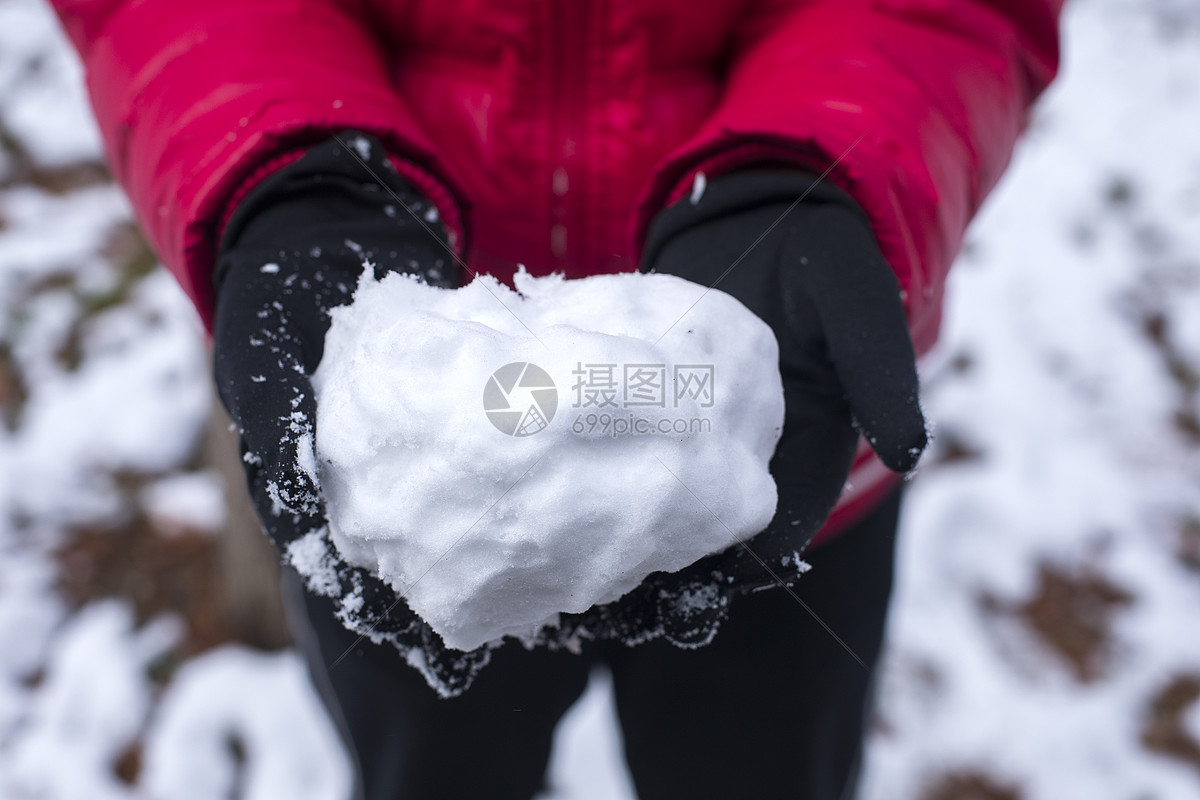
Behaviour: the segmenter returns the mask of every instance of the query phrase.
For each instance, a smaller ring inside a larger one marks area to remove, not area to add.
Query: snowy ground
[[[944,343],[926,365],[926,403],[939,437],[911,488],[902,537],[902,567],[863,800],[1035,800],[1082,797],[1133,800],[1200,798],[1200,465],[1200,7],[1192,0],[1078,0],[1068,9],[1063,77],[1043,102],[1010,174],[978,220],[954,277]],[[342,800],[348,771],[297,659],[291,652],[253,650],[210,619],[214,531],[221,527],[223,486],[205,460],[202,439],[210,408],[203,345],[189,309],[128,226],[128,207],[106,179],[74,64],[47,10],[37,0],[0,0],[0,798],[224,798]],[[602,674],[562,727],[553,766],[554,800],[631,797]]]

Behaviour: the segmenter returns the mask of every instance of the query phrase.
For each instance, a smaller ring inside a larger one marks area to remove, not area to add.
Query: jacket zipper
[[[553,167],[550,174],[551,222],[549,247],[553,269],[576,272],[580,264],[572,263],[582,251],[580,237],[585,232],[584,171],[581,165],[585,158],[588,72],[588,22],[591,0],[548,0],[550,23],[551,80],[550,107],[547,118],[551,120],[550,143]]]

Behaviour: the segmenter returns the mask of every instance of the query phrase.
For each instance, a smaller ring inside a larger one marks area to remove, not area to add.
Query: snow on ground
[[[974,771],[1024,797],[1200,798],[1200,740],[1169,755],[1150,753],[1156,696],[1175,678],[1200,672],[1200,634],[1193,611],[1200,598],[1200,579],[1181,539],[1200,516],[1200,430],[1197,426],[1200,341],[1200,131],[1200,6],[1090,0],[1068,8],[1064,73],[1040,107],[1012,170],[977,222],[954,279],[944,342],[928,373],[927,405],[942,439],[912,490],[905,521],[900,584],[881,705],[864,798],[909,797],[941,773]]]
[[[336,757],[341,747],[337,731],[311,687],[305,664],[290,654],[261,654],[233,646],[210,651],[181,667],[166,692],[149,727],[145,774],[145,794],[158,800],[221,800],[232,797],[259,800],[278,798],[341,798],[347,796],[352,776],[349,761]],[[230,758],[231,741],[237,742],[238,757]]]
[[[1010,173],[980,217],[953,279],[944,343],[925,366],[926,402],[939,436],[909,494],[901,545],[901,570],[862,800],[1036,800],[1067,797],[1200,799],[1200,636],[1193,618],[1200,592],[1200,143],[1200,12],[1193,0],[1078,0],[1068,8],[1063,77],[1042,103]],[[73,62],[46,8],[36,0],[0,0],[0,798],[344,798],[348,767],[295,654],[197,644],[196,620],[159,610],[138,591],[113,592],[85,557],[128,528],[179,547],[201,547],[223,518],[223,487],[196,455],[209,408],[205,348],[181,293],[153,265],[128,225],[128,206],[106,180]],[[560,728],[547,800],[631,797],[605,677],[601,674]]]
[[[547,777],[548,791],[539,800],[621,800],[634,797],[633,781],[624,764],[621,739],[612,692],[611,677],[603,668],[592,673],[587,690],[563,718],[556,734],[555,747]]]
[[[108,562],[136,559],[136,551],[120,549],[130,536],[180,534],[178,562],[208,552],[195,542],[222,523],[225,489],[210,470],[195,465],[210,409],[206,353],[197,320],[173,280],[157,268],[129,222],[129,205],[106,177],[76,62],[47,6],[35,0],[2,0],[0,4],[0,797],[94,800],[145,798],[296,798],[340,800],[348,795],[349,767],[299,658],[291,652],[259,653],[232,644],[193,656],[200,638],[179,615],[152,612],[160,594],[187,593],[189,583],[148,590],[156,575],[146,573],[120,591],[89,553],[118,551]]]

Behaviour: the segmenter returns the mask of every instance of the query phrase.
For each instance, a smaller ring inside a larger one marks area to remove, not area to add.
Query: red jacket
[[[1056,73],[1058,0],[464,0],[52,0],[85,65],[90,93],[112,166],[153,245],[209,323],[212,311],[211,274],[216,236],[233,202],[290,154],[341,129],[360,128],[383,139],[456,228],[461,226],[466,257],[473,267],[507,279],[519,260],[535,274],[559,270],[574,276],[636,268],[641,235],[655,212],[683,192],[697,169],[711,174],[769,160],[824,171],[863,206],[905,292],[910,328],[919,353],[930,348],[938,332],[944,278],[971,218],[1006,166],[1031,103]],[[864,451],[825,536],[887,487],[886,470]]]

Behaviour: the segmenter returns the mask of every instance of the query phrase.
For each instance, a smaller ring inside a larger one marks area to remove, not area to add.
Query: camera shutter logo
[[[498,368],[489,378],[484,388],[483,405],[488,418],[497,429],[508,435],[517,437],[530,436],[546,428],[554,417],[558,403],[557,390],[549,374],[537,365],[529,362],[514,362]]]

